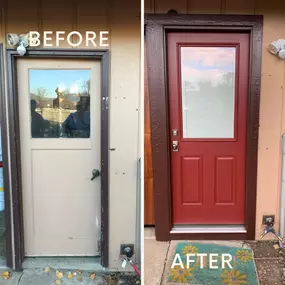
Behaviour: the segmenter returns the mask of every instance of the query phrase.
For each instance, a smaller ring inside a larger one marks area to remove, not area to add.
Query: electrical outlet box
[[[275,222],[275,215],[263,215],[263,217],[262,221],[263,225],[266,225],[270,223],[270,224],[274,224]]]
[[[130,257],[134,255],[134,244],[121,244],[120,247],[120,255],[125,256],[126,256]]]

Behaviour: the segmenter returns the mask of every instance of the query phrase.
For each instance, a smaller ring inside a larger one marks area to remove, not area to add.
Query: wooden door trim
[[[246,202],[245,225],[247,231],[247,235],[235,234],[209,234],[203,235],[203,239],[227,239],[230,237],[234,239],[255,239],[256,205],[258,140],[261,73],[262,39],[263,16],[237,15],[189,15],[167,14],[145,14],[145,28],[147,48],[148,66],[151,125],[154,180],[155,212],[156,230],[156,239],[160,241],[168,241],[174,239],[195,239],[200,235],[190,234],[182,234],[170,233],[172,226],[172,206],[171,189],[169,132],[168,89],[167,91],[166,33],[170,31],[192,30],[223,31],[248,32],[250,35],[250,49],[249,86],[247,116],[246,166]]]
[[[0,92],[1,107],[0,116],[1,134],[2,150],[3,172],[4,197],[5,211],[5,226],[6,256],[6,261],[7,265],[12,265],[13,261],[12,252],[12,236],[11,213],[11,202],[10,189],[5,185],[8,185],[10,180],[9,176],[8,165],[8,152],[6,151],[8,146],[7,135],[6,137],[7,131],[7,118],[5,110],[6,103],[6,99],[4,95],[5,93],[5,87],[4,64],[4,53],[3,44],[0,44],[0,77],[1,81]]]
[[[4,189],[11,189],[11,197],[6,197],[14,203],[11,212],[13,219],[12,226],[14,250],[11,245],[7,254],[7,265],[17,270],[21,269],[24,258],[23,206],[22,203],[21,162],[20,136],[19,121],[19,113],[17,83],[17,60],[20,56],[15,49],[6,49],[7,67],[7,95],[1,91],[1,102],[7,100],[8,106],[7,111],[5,104],[1,104],[1,119],[5,120],[6,111],[8,112],[9,122],[9,129],[4,128],[2,131],[3,137],[7,138],[9,134],[9,144],[3,143],[3,158],[5,178],[4,179]],[[101,60],[101,265],[106,268],[109,263],[109,181],[109,117],[108,113],[109,83],[109,50],[69,49],[28,49],[24,57],[25,58],[80,59]],[[6,176],[9,170],[8,165],[9,160],[12,178],[10,182]],[[8,158],[8,150],[11,152]]]

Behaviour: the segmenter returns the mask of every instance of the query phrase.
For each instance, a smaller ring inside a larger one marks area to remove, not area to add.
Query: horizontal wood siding
[[[144,76],[145,80],[144,85],[144,92],[145,96],[144,97],[145,101],[144,118],[145,122],[144,131],[144,175],[145,191],[144,204],[145,208],[144,213],[144,219],[145,225],[155,225],[154,215],[154,211],[153,178],[152,157],[151,134],[150,120],[149,97],[148,87],[147,66],[147,60],[145,55],[145,63]],[[146,56],[146,49],[145,54]]]

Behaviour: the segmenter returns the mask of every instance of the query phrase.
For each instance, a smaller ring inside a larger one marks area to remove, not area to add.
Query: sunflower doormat
[[[215,244],[181,242],[176,245],[175,253],[171,260],[169,271],[167,276],[169,283],[184,284],[207,285],[259,285],[256,269],[253,257],[253,251],[248,248],[243,248],[226,246],[222,246]]]

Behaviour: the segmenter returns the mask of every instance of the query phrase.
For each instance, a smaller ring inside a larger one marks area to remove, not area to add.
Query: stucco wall
[[[172,9],[180,13],[219,14],[239,14],[264,15],[262,67],[261,97],[258,160],[257,203],[256,238],[258,238],[262,230],[262,215],[267,214],[272,214],[276,215],[276,228],[278,229],[279,220],[281,175],[281,136],[285,131],[285,100],[282,99],[285,94],[284,88],[285,76],[285,62],[271,55],[268,51],[268,44],[272,41],[285,37],[285,0],[242,0],[238,1],[230,0],[166,0],[145,0],[145,13],[165,13]]]
[[[109,220],[110,226],[109,254],[110,268],[121,268],[121,262],[119,258],[120,243],[136,243],[136,214],[137,192],[137,162],[140,154],[138,138],[139,114],[140,74],[140,0],[125,0],[91,1],[87,0],[73,1],[51,0],[31,0],[27,1],[9,0],[4,4],[0,4],[1,14],[0,42],[6,45],[5,37],[6,33],[26,33],[31,30],[42,32],[48,30],[53,31],[60,30],[68,32],[76,30],[82,33],[87,30],[96,31],[105,30],[109,31],[109,47],[111,54],[110,95],[109,99],[110,105],[110,148],[116,149],[110,152],[110,202],[109,206],[110,212]],[[64,42],[60,47],[69,47]],[[86,48],[83,44],[80,48]]]

